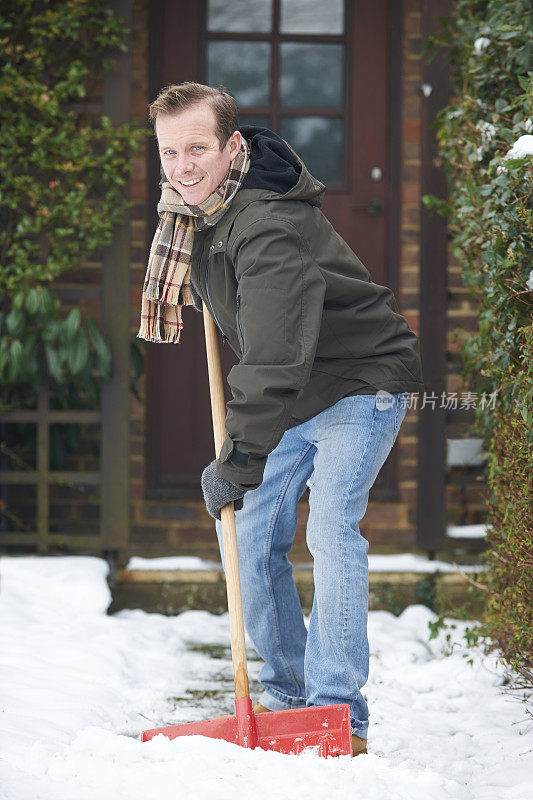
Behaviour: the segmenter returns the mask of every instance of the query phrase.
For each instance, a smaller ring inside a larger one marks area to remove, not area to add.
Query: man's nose
[[[178,176],[184,176],[191,172],[194,166],[192,162],[190,157],[186,154],[180,155],[178,154],[174,162],[174,174]]]

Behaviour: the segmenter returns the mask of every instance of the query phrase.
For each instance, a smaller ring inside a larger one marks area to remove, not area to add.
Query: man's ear
[[[228,141],[230,145],[230,156],[232,160],[234,159],[237,154],[240,150],[242,145],[242,137],[241,133],[237,129],[231,136]]]

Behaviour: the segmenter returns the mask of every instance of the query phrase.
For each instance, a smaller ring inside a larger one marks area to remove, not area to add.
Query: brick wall
[[[403,72],[403,146],[402,245],[400,275],[400,308],[414,331],[418,333],[419,307],[419,242],[420,170],[421,105],[425,99],[421,89],[421,24],[423,0],[404,0]],[[462,283],[460,264],[448,250],[447,299],[447,352],[446,393],[457,392],[459,396],[470,388],[462,384],[460,346],[468,333],[476,330],[478,309],[476,300]],[[478,468],[448,468],[446,489],[447,521],[451,524],[470,524],[484,521],[486,513],[484,494],[486,488],[482,471]],[[410,531],[415,521],[416,507],[417,434],[416,411],[410,410],[405,419],[397,443],[400,449],[400,483],[402,499],[407,505],[407,522]],[[447,412],[446,437],[450,439],[475,437],[473,410],[459,410]]]

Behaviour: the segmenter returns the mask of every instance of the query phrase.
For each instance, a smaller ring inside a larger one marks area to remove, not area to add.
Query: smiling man
[[[368,677],[368,543],[358,530],[372,486],[395,441],[406,412],[410,392],[424,391],[418,345],[389,288],[372,283],[369,272],[319,211],[325,189],[286,142],[267,128],[238,126],[237,107],[229,94],[200,84],[186,83],[165,88],[151,106],[164,177],[157,225],[144,284],[139,336],[150,341],[180,342],[182,305],[206,306],[239,360],[227,377],[234,398],[227,404],[226,437],[219,458],[207,466],[201,477],[207,511],[214,517],[223,558],[220,508],[234,501],[245,626],[264,664],[259,677],[264,691],[254,708],[256,712],[341,703],[350,704],[354,754],[366,752],[368,708],[361,690]],[[310,486],[307,543],[314,560],[315,597],[307,631],[288,558],[296,530],[297,503]]]
[[[217,134],[215,113],[210,105],[204,103],[184,109],[178,117],[171,115],[157,115],[155,126],[162,167],[168,181],[181,195],[186,205],[198,205],[209,197],[220,185],[228,172],[230,165],[242,147],[242,135],[238,130],[233,132],[222,148]]]

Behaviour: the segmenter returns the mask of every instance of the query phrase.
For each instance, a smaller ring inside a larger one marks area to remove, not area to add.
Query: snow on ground
[[[131,609],[107,617],[110,594],[106,582],[107,564],[93,557],[3,557],[0,564],[0,800],[163,800],[233,800],[242,796],[284,800],[304,797],[308,800],[338,800],[524,800],[533,796],[531,761],[532,738],[522,703],[500,692],[503,673],[495,658],[474,653],[471,667],[460,648],[444,656],[445,634],[430,642],[427,623],[436,616],[424,606],[410,606],[397,618],[385,611],[370,612],[371,671],[364,692],[372,709],[368,756],[322,759],[311,753],[295,756],[245,750],[225,742],[194,737],[139,742],[139,731],[164,724],[205,719],[232,711],[232,680],[227,617],[192,610],[172,618]],[[252,693],[257,696],[260,663],[249,646]],[[452,634],[458,642],[466,624],[458,621]]]
[[[459,568],[455,563],[435,559],[430,560],[424,556],[410,553],[385,555],[379,554],[368,556],[369,568],[370,572],[399,572],[432,573],[436,572],[447,573],[457,573]],[[135,556],[131,558],[126,567],[127,570],[208,570],[213,569],[222,571],[221,562],[208,561],[194,556],[179,556],[148,558]],[[486,568],[480,564],[460,565],[462,572],[480,572]],[[293,565],[299,569],[312,569],[312,563],[306,562]],[[485,526],[463,526],[472,528]]]

